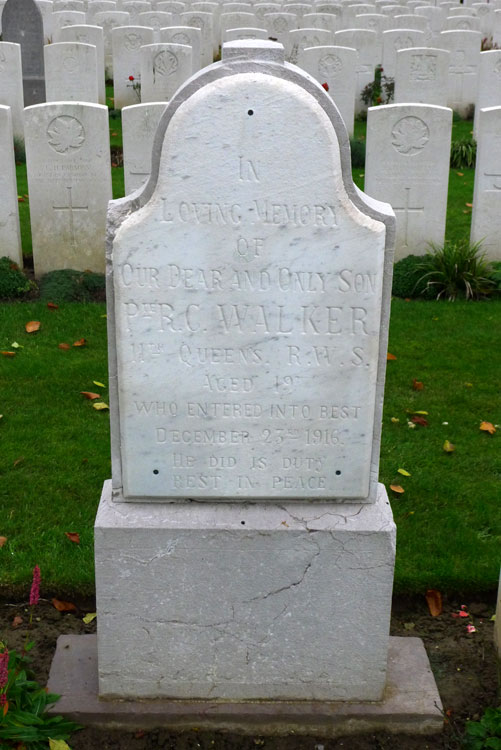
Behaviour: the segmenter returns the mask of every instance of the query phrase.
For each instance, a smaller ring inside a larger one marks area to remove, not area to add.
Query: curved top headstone
[[[1,17],[2,40],[20,44],[21,48],[24,97],[24,105],[28,106],[45,101],[44,59],[43,55],[44,37],[43,19],[42,14],[35,0],[6,0]]]
[[[374,501],[378,470],[380,430],[390,293],[394,217],[390,207],[364,196],[352,183],[348,135],[339,113],[322,87],[300,69],[284,63],[282,45],[249,39],[225,44],[222,61],[192,77],[174,96],[161,119],[154,142],[151,177],[142,190],[110,204],[108,219],[108,289],[114,497],[118,500],[171,501],[187,499],[276,501],[289,499]]]

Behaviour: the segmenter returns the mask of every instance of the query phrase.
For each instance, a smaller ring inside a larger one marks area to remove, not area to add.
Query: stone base
[[[325,502],[243,503],[190,502],[181,504],[113,502],[110,482],[105,483],[95,525],[96,592],[98,619],[99,696],[104,699],[175,699],[179,700],[380,701],[385,689],[395,546],[395,527],[385,488],[379,484],[376,503],[362,505]]]
[[[60,694],[61,698],[50,712],[83,724],[106,728],[142,729],[167,728],[174,730],[188,730],[192,729],[228,731],[246,734],[279,735],[295,734],[333,737],[380,731],[393,733],[422,734],[439,733],[443,726],[442,705],[421,638],[390,638],[386,691],[381,702],[276,701],[237,702],[208,700],[198,701],[157,700],[125,701],[99,700],[98,693],[97,644],[95,635],[63,635],[58,638],[56,651],[49,676],[48,688],[50,692]]]

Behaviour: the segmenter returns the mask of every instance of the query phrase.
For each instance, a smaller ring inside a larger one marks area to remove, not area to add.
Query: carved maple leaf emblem
[[[429,129],[425,122],[417,117],[409,116],[403,118],[397,122],[392,131],[392,144],[399,153],[413,155],[422,150],[429,140]]]
[[[75,118],[68,116],[59,116],[52,120],[47,130],[48,140],[49,145],[57,152],[62,154],[72,150],[78,150],[83,144],[85,140],[85,132],[81,123]]]

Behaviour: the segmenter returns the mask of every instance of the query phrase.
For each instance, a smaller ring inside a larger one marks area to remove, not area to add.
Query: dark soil
[[[443,612],[439,617],[430,617],[424,598],[397,597],[393,600],[392,635],[421,637],[425,644],[443,703],[446,721],[442,735],[431,738],[380,734],[330,740],[319,737],[300,737],[292,736],[277,738],[197,731],[173,732],[162,730],[139,732],[104,731],[86,728],[76,733],[70,740],[72,750],[195,750],[253,750],[257,747],[274,750],[453,750],[460,747],[460,739],[466,719],[478,719],[486,707],[497,705],[497,679],[491,618],[495,609],[495,594],[482,599],[445,600]],[[89,633],[95,631],[96,623],[84,624],[81,619],[87,611],[94,611],[95,605],[93,601],[81,602],[75,612],[60,613],[46,600],[36,607],[34,622],[29,638],[35,642],[32,652],[33,668],[40,683],[46,682],[58,635],[64,633]],[[29,608],[26,604],[11,604],[0,602],[0,637],[12,649],[21,650],[26,639]],[[459,613],[463,604],[469,617],[453,617],[453,613]],[[12,622],[17,615],[24,621],[13,629]],[[467,631],[467,624],[473,624],[477,630],[469,635]]]

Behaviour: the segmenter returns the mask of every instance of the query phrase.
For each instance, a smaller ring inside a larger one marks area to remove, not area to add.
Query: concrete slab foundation
[[[247,734],[279,735],[296,734],[332,737],[378,731],[413,734],[434,734],[440,732],[443,725],[441,701],[422,641],[417,638],[390,638],[386,690],[381,702],[284,701],[256,701],[234,702],[227,700],[99,700],[98,693],[97,641],[95,635],[61,635],[58,640],[48,684],[49,691],[60,694],[61,698],[51,711],[55,715],[62,715],[83,724],[107,728],[146,729],[156,728],[218,730]]]

